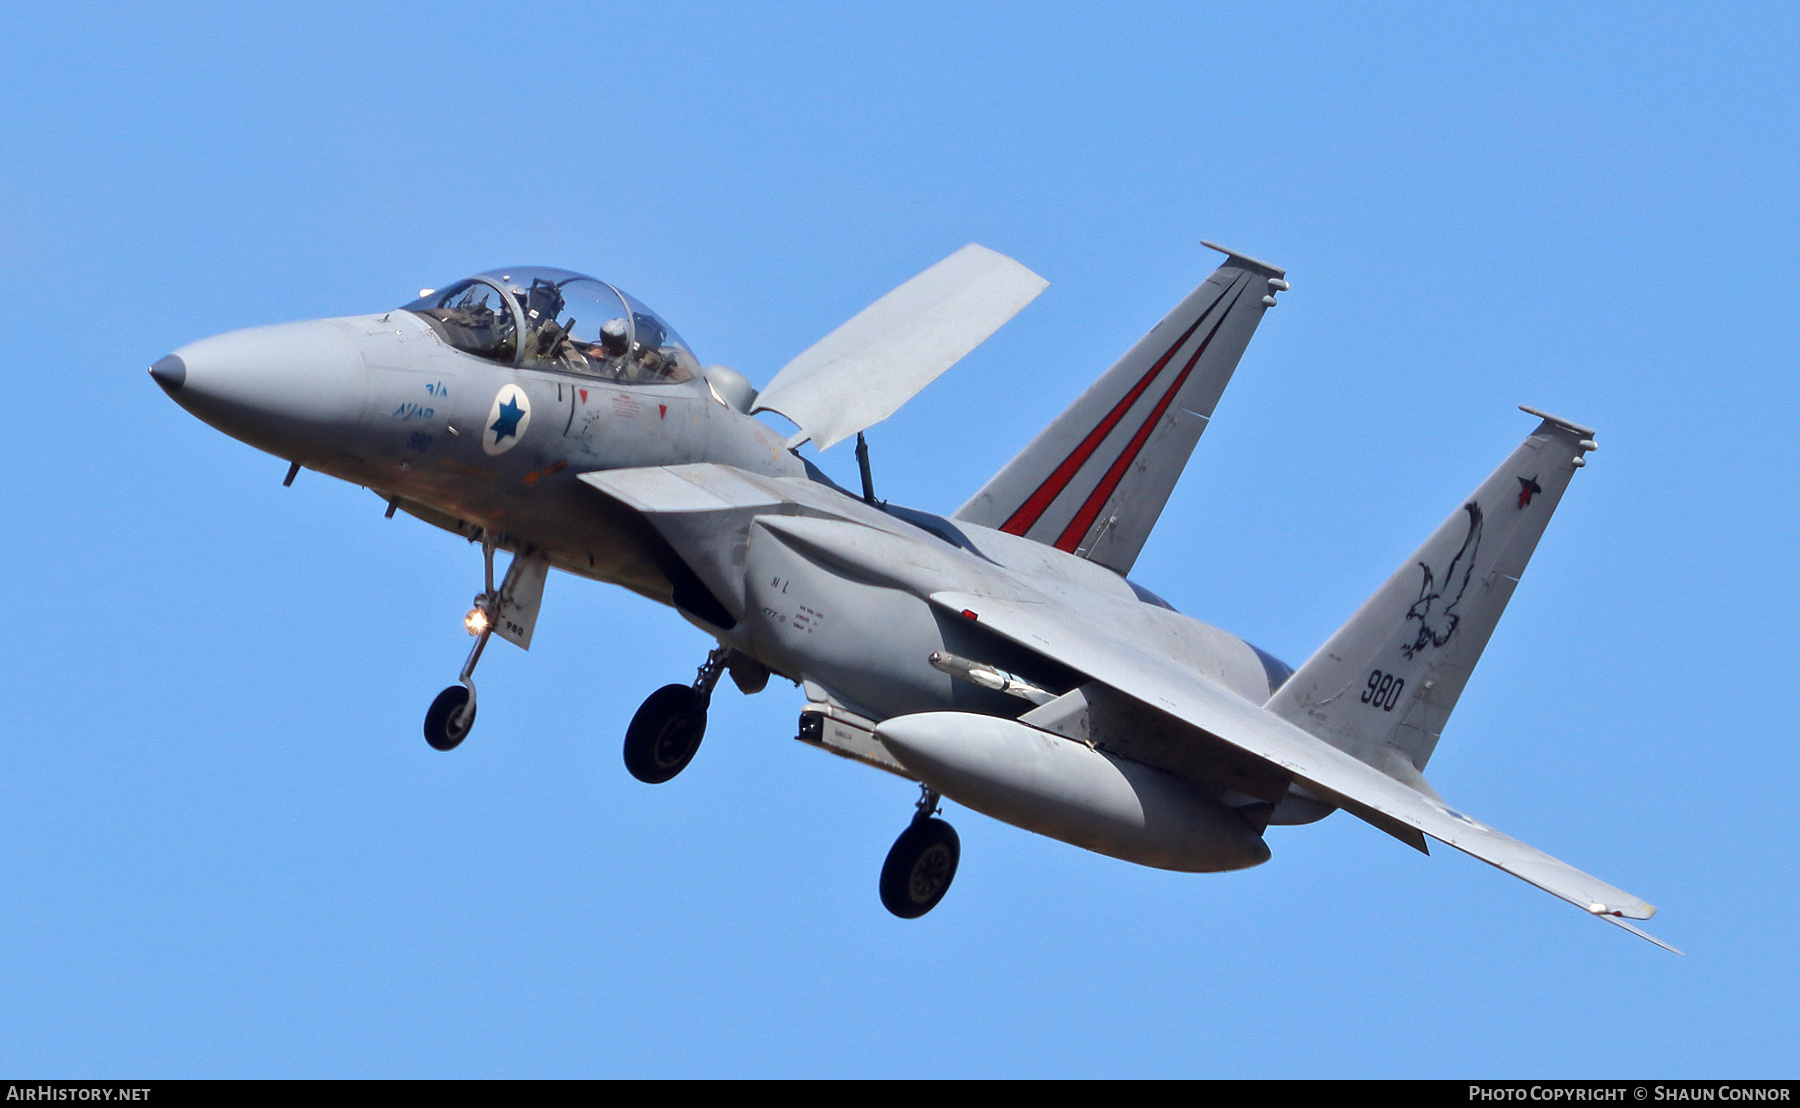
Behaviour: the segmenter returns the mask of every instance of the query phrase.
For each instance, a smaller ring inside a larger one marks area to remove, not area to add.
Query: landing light
[[[465,615],[464,624],[469,636],[479,636],[489,628],[489,618],[486,612],[479,607],[474,607]]]

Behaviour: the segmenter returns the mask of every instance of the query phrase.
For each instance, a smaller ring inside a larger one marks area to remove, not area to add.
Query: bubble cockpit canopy
[[[684,383],[700,375],[700,365],[688,345],[650,308],[608,283],[578,273],[544,266],[492,270],[427,293],[403,308],[425,318],[446,344],[499,364],[558,370],[632,384]]]

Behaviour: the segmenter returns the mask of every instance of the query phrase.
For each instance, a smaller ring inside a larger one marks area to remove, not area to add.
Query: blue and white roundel
[[[483,430],[482,445],[486,455],[502,454],[516,445],[529,426],[531,415],[529,399],[524,391],[515,384],[507,384],[501,388],[495,398]]]

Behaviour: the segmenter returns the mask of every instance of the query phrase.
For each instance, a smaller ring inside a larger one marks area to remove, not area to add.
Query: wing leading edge
[[[932,594],[931,601],[953,613],[973,613],[984,627],[1080,671],[1122,693],[1173,716],[1292,774],[1297,783],[1394,836],[1422,848],[1419,834],[1435,838],[1669,950],[1673,948],[1624,921],[1650,919],[1654,906],[1415,790],[1216,685],[1089,623],[1076,628],[1045,610],[1049,606],[1006,601],[973,594],[946,591]]]

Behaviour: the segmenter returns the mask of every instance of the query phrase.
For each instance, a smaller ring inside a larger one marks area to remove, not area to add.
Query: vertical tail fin
[[[1585,464],[1584,454],[1595,448],[1592,430],[1525,407],[1544,421],[1359,609],[1269,700],[1266,709],[1388,774],[1430,792],[1420,773],[1433,753],[1442,730],[1575,470]]]
[[[1274,292],[1288,288],[1283,270],[1207,242],[1229,259],[1146,335],[956,513],[956,518],[1028,537],[1126,573],[1133,565],[1266,309],[1275,303]]]

